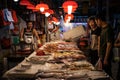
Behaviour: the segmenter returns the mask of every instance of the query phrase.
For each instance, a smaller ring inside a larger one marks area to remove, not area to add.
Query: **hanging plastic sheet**
[[[5,18],[3,10],[0,10],[0,26],[6,26],[10,25],[10,22],[6,21],[5,22],[4,16]]]
[[[4,17],[5,21],[14,22],[14,20],[13,20],[11,11],[10,11],[6,8],[7,9],[3,9],[4,15]]]
[[[9,26],[10,29],[14,29],[14,26],[12,21]]]
[[[17,11],[11,10],[13,21],[14,19],[14,23],[18,23],[18,20],[16,12]]]

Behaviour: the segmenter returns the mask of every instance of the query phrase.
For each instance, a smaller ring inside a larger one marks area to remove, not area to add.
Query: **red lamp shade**
[[[65,17],[65,22],[68,22],[74,18],[74,15],[72,14],[66,14]]]
[[[71,6],[73,6],[73,8],[77,8],[78,6],[78,5],[75,1],[69,0],[67,1],[65,1],[62,6],[64,8],[68,8],[69,4]]]
[[[51,24],[52,24],[52,20],[49,16],[48,18],[48,23]]]
[[[32,5],[26,5],[28,6],[25,8],[29,9],[33,9],[31,10],[35,9],[35,6],[31,4]]]
[[[33,12],[38,12],[38,10],[36,9],[32,9]]]
[[[70,6],[71,8],[71,13],[75,11],[78,6],[78,5],[75,1],[71,0],[67,0],[69,1],[65,1],[62,6],[64,10],[64,12],[66,12],[70,11],[69,8]]]
[[[52,22],[57,25],[61,24],[60,23],[58,18],[54,17],[52,17]]]
[[[54,11],[50,9],[48,9],[43,12],[41,13],[43,14],[47,13],[54,14]]]
[[[58,19],[56,17],[52,17],[52,19],[54,22],[58,22]]]
[[[49,9],[48,5],[43,3],[38,4],[36,5],[36,9],[40,10],[41,12],[45,12],[43,11]]]
[[[20,5],[30,5],[32,4],[28,1],[30,0],[21,0],[20,3]]]
[[[64,8],[64,10],[63,8],[64,12],[68,13],[68,8]],[[75,12],[76,10],[76,8],[72,8],[72,11],[70,12]]]
[[[65,19],[69,19],[69,17],[71,21],[74,17],[74,15],[72,14],[66,14],[65,17]]]
[[[46,14],[45,15],[47,18],[50,14],[54,14],[54,11],[50,9],[45,10],[42,14]]]

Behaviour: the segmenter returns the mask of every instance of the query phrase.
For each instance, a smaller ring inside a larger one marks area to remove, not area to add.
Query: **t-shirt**
[[[98,48],[98,38],[100,35],[101,30],[98,26],[95,30],[91,30],[91,49],[93,50],[97,50]]]
[[[102,28],[100,36],[100,57],[103,58],[104,58],[104,57],[106,53],[107,43],[109,42],[113,44],[114,39],[114,35],[113,30],[111,26],[107,25],[106,27]],[[109,51],[112,52],[112,49]]]

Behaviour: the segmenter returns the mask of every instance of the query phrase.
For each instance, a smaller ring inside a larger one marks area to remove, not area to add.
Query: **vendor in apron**
[[[35,50],[37,47],[34,45],[35,43],[36,42],[37,45],[40,45],[41,43],[40,43],[40,40],[37,32],[36,29],[33,27],[33,22],[32,21],[29,21],[27,22],[27,28],[22,28],[21,32],[20,32],[20,41],[23,42],[21,47],[22,49],[28,48],[28,49],[31,48],[30,45],[24,45],[24,44],[33,44]],[[35,41],[34,36],[36,37],[37,40]],[[37,41],[37,42],[36,41]]]

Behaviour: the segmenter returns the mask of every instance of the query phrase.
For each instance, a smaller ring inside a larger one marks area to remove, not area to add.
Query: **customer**
[[[95,18],[96,17],[92,16],[88,18],[88,24],[90,28],[90,45],[91,43],[90,48],[90,56],[91,62],[94,66],[98,60],[98,43],[100,35],[101,29],[98,27],[97,26],[95,22]]]
[[[33,25],[33,22],[32,21],[28,21],[27,24],[27,28],[22,28],[21,32],[20,33],[20,40],[25,42],[26,43],[30,43],[35,44],[35,42],[34,35],[37,39],[37,44],[39,45],[40,44],[40,40],[37,32]],[[35,48],[36,48],[36,47],[35,46]]]
[[[104,16],[102,15],[97,15],[95,19],[97,26],[101,27],[100,42],[98,50],[100,50],[98,52],[98,56],[101,58],[103,70],[109,75],[112,76],[111,69],[111,65],[112,55],[112,51],[114,39],[114,34],[112,28],[106,21]]]

